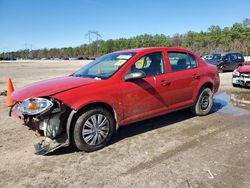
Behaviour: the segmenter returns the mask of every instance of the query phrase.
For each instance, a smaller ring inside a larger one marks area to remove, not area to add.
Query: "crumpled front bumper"
[[[54,151],[59,148],[68,146],[70,145],[69,140],[67,134],[64,134],[62,135],[56,139],[51,139],[47,137],[43,137],[45,138],[40,142],[34,145],[35,150],[35,154],[40,155],[44,155]]]
[[[60,111],[57,111],[54,113],[44,115],[32,116],[25,115],[21,113],[18,109],[18,106],[22,103],[17,103],[11,107],[9,113],[10,116],[13,116],[23,121],[25,126],[29,127],[30,130],[33,130],[39,133],[39,135],[43,136],[43,139],[38,143],[34,145],[35,149],[35,154],[42,155],[52,152],[59,148],[69,146],[70,144],[70,127],[73,117],[73,115],[77,112],[73,110],[72,109],[66,108]]]
[[[240,76],[233,76],[232,81],[233,84],[243,86],[250,86],[250,76],[249,76],[250,74],[245,75],[247,74],[240,74]]]

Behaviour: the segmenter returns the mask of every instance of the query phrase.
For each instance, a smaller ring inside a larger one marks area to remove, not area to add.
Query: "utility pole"
[[[25,43],[24,45],[25,47],[25,58],[27,59],[29,55],[30,58],[32,49],[32,44]]]
[[[28,59],[28,44],[26,43],[24,44],[25,48],[25,59]]]
[[[3,56],[5,59],[6,55],[6,48],[4,46],[3,51]]]
[[[98,31],[91,31],[92,34],[96,36],[96,56],[98,53],[98,46],[99,36],[101,39],[101,36]]]
[[[32,44],[30,44],[30,51],[29,55],[33,60],[32,51]]]
[[[90,54],[90,49],[91,37],[91,33],[92,32],[88,31],[89,32],[84,35],[88,37],[88,53],[87,53],[89,58]]]
[[[84,35],[88,37],[89,44],[88,45],[88,56],[90,56],[90,43],[94,41],[92,38],[92,36],[95,36],[96,46],[96,56],[98,53],[98,46],[99,48],[98,44],[99,38],[103,37],[98,33],[100,32],[97,31],[93,31],[89,30],[87,34]]]

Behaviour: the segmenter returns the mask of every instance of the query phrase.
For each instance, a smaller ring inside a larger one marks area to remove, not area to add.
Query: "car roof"
[[[183,48],[171,47],[149,47],[145,48],[141,48],[129,49],[117,51],[114,53],[129,52],[135,52],[135,53],[148,51],[157,50],[163,50],[178,51],[182,51],[189,52],[193,53],[193,52]]]
[[[230,52],[215,52],[212,54],[220,54],[221,56],[225,56],[225,55],[234,53],[235,55],[235,53],[240,54],[242,53],[236,52],[232,52],[234,51]]]

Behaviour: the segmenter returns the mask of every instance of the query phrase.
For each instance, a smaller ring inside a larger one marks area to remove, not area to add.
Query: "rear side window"
[[[195,58],[192,54],[177,52],[168,52],[168,54],[172,71],[173,72],[182,71],[180,70],[185,70],[198,67],[197,66],[197,62]]]

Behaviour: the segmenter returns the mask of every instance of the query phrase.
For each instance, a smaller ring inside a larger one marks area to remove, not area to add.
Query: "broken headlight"
[[[50,100],[43,98],[30,98],[32,99],[28,99],[21,103],[21,104],[18,109],[21,113],[29,115],[35,115],[46,112],[47,111],[53,106],[53,104]]]
[[[232,76],[240,76],[240,73],[236,70],[234,70],[232,74],[234,75]]]

